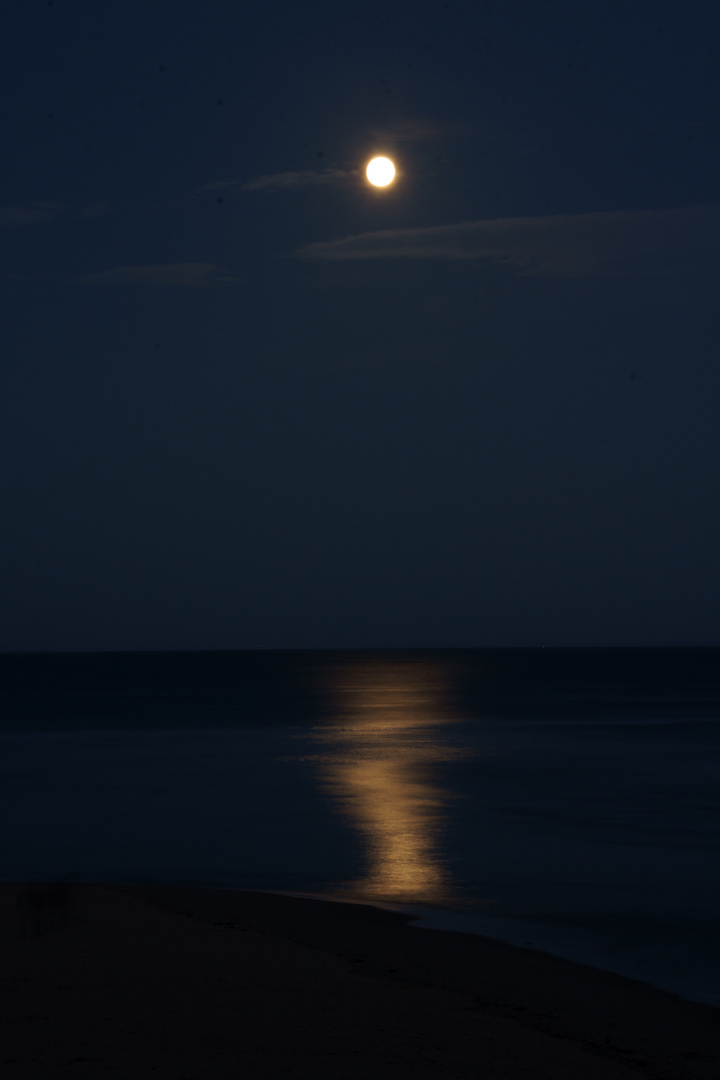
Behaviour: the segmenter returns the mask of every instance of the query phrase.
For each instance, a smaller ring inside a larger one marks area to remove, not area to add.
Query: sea
[[[580,649],[526,649],[0,654],[0,880],[179,883],[282,892],[384,905],[413,913],[420,925],[483,934],[636,978],[692,1000],[720,1006],[720,649]]]

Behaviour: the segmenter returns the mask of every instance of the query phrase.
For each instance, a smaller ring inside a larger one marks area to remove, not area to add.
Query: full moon
[[[384,187],[391,183],[395,175],[395,168],[391,160],[385,157],[376,157],[370,161],[367,166],[366,173],[369,182],[375,186]]]

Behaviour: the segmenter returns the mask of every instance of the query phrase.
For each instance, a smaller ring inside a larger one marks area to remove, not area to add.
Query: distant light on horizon
[[[389,159],[385,157],[376,157],[371,160],[367,166],[366,173],[369,182],[375,186],[384,187],[390,184],[393,180],[395,176],[395,168],[393,162]]]

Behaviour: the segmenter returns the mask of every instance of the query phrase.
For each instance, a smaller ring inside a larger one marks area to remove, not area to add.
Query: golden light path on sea
[[[318,757],[322,785],[363,840],[365,869],[361,877],[338,890],[344,896],[400,902],[448,903],[455,891],[440,849],[448,795],[435,780],[435,765],[462,755],[437,736],[443,727],[457,719],[449,714],[444,701],[442,673],[427,665],[423,671],[408,671],[405,664],[368,664],[364,672],[354,665],[338,669],[333,692],[338,711],[332,721],[315,729],[314,738],[325,750]]]

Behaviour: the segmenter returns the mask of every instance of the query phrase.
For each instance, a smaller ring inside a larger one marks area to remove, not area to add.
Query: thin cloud
[[[453,121],[443,123],[425,119],[408,119],[388,128],[371,130],[369,133],[372,138],[383,143],[408,143],[423,142],[452,137],[468,137],[475,134],[475,130],[468,125]]]
[[[720,206],[711,205],[677,210],[597,213],[472,221],[425,228],[384,230],[308,244],[295,253],[297,257],[318,261],[344,261],[370,259],[482,260],[510,267],[524,274],[568,277],[631,272],[651,266],[660,270],[716,261],[720,232]]]
[[[234,180],[221,180],[204,185],[203,190],[211,191],[224,190],[231,188],[237,187],[239,182]]]
[[[82,208],[79,212],[79,216],[83,218],[92,218],[103,217],[113,213],[114,209],[113,204],[107,201],[98,201]]]
[[[27,203],[20,206],[10,206],[0,207],[0,228],[13,228],[44,223],[56,219],[61,215],[67,220],[101,217],[113,212],[114,206],[106,201],[100,201],[81,207],[73,207],[62,203],[49,201]]]
[[[204,288],[241,283],[244,279],[224,273],[224,268],[216,264],[202,263],[177,263],[173,264],[122,266],[86,276],[79,280],[88,283],[113,284],[126,284],[157,288],[167,287]]]
[[[248,192],[266,190],[289,190],[313,186],[340,183],[357,176],[357,172],[334,169],[327,169],[320,172],[306,170],[259,176],[248,181],[240,186],[240,190]]]
[[[39,224],[49,220],[65,209],[63,204],[48,202],[35,202],[21,206],[10,206],[0,207],[0,228],[12,228],[35,224]]]

